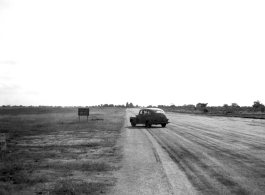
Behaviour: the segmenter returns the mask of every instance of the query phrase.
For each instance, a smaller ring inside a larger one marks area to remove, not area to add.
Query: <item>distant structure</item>
[[[200,103],[196,104],[196,109],[204,112],[205,113],[209,111],[207,110],[206,107],[208,103]]]
[[[206,107],[208,103],[198,103],[197,105],[196,103],[196,108],[205,108]]]

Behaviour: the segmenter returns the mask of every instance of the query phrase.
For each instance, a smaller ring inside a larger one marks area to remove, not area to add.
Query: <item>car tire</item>
[[[148,121],[146,121],[145,126],[149,128],[151,128],[152,124]]]
[[[166,127],[166,124],[161,124],[162,127]]]
[[[133,122],[131,122],[131,126],[134,127],[137,125]]]

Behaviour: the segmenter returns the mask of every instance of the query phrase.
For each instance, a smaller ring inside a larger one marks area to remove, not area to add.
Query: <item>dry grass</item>
[[[7,151],[0,153],[1,157],[0,168],[0,194],[30,194],[34,193],[65,194],[94,194],[106,192],[115,179],[110,172],[118,167],[114,165],[120,161],[120,150],[116,146],[116,142],[119,137],[124,120],[125,110],[120,108],[92,108],[88,122],[85,116],[78,122],[77,109],[72,108],[0,108],[0,133],[5,133],[8,135],[7,146]],[[102,120],[91,120],[93,119],[104,119]],[[108,179],[101,179],[106,177]]]
[[[57,162],[48,164],[46,167],[46,168],[65,171],[77,170],[82,171],[99,172],[108,171],[112,170],[112,167],[106,163],[104,162],[94,162],[86,161],[84,162],[80,161],[77,161],[73,162],[69,162],[59,163]]]
[[[56,186],[50,192],[50,194],[61,195],[72,195],[91,194],[95,195],[98,194],[103,194],[106,190],[107,186],[101,183],[88,183],[81,180],[75,180],[65,179],[67,180],[62,180],[56,184]]]

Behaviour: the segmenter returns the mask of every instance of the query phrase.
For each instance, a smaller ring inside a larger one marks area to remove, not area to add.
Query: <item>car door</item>
[[[152,116],[153,118],[152,113],[152,111],[151,110],[147,110],[147,112],[146,116],[145,121],[148,120],[150,123],[152,120]]]
[[[142,110],[140,110],[138,115],[138,119],[137,117],[138,120],[137,123],[139,124],[143,124],[144,118],[143,120],[144,115],[144,111]]]
[[[149,112],[147,110],[143,110],[143,113],[141,119],[141,124],[145,124],[147,116],[148,116],[147,112]]]

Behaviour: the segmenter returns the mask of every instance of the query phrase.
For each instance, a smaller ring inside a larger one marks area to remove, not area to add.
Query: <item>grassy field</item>
[[[265,114],[263,113],[257,112],[259,113],[238,113],[240,112],[236,113],[214,113],[212,112],[204,113],[201,111],[194,111],[178,110],[169,110],[169,112],[172,112],[184,114],[192,114],[197,115],[212,116],[216,116],[233,117],[245,118],[260,119],[265,119]]]
[[[0,194],[80,194],[99,194],[106,193],[115,183],[115,179],[112,174],[113,170],[118,169],[121,158],[121,149],[115,145],[120,135],[124,121],[125,109],[119,108],[91,108],[88,122],[86,117],[81,118],[80,123],[77,114],[77,108],[0,108],[0,133],[6,133],[7,137],[7,150],[0,152],[1,156],[0,167]]]

